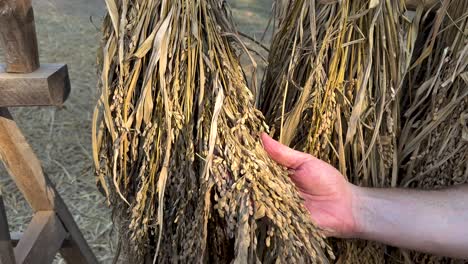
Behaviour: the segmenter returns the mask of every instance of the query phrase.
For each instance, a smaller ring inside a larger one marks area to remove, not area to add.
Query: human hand
[[[264,132],[261,136],[264,147],[270,157],[278,163],[290,169],[291,173],[291,178],[305,201],[305,205],[309,211],[314,222],[321,228],[325,230],[327,236],[343,237],[352,237],[357,229],[357,224],[353,212],[354,189],[357,188],[345,180],[339,171],[329,164],[308,154],[291,149],[268,136]]]

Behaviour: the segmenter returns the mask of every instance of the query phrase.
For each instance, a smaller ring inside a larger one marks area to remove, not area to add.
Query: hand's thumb
[[[268,154],[273,160],[282,165],[292,169],[295,169],[301,165],[306,161],[311,158],[311,156],[302,152],[297,151],[290,148],[278,142],[265,133],[262,133],[261,137],[263,144],[264,148]]]

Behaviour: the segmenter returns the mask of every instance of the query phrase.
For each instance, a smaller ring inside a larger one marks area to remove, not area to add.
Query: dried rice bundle
[[[432,27],[428,34],[429,35],[421,49],[420,57],[415,62],[408,81],[410,96],[403,101],[406,109],[404,115],[405,122],[402,129],[402,135],[400,139],[400,153],[401,167],[405,173],[400,184],[405,187],[430,188],[453,185],[468,182],[468,18],[468,1],[446,1],[441,7],[434,18]]]
[[[398,104],[405,75],[410,65],[410,53],[413,49],[416,36],[412,25],[404,19],[404,6],[393,1],[379,1],[369,8],[369,1],[342,1],[338,4],[315,6],[314,1],[296,0],[287,9],[285,17],[281,18],[272,45],[269,60],[269,66],[265,79],[261,107],[268,121],[275,124],[276,133],[281,141],[294,147],[308,152],[335,165],[353,182],[368,186],[386,186],[393,180],[391,173],[397,169],[397,163],[393,160],[397,146],[396,137],[398,132],[400,111]]]
[[[408,68],[410,58],[400,44],[407,39],[408,48],[413,49],[415,37],[408,31],[409,23],[398,23],[394,20],[402,20],[401,14],[404,7],[394,1],[382,2],[370,7],[368,1],[343,1],[339,4],[315,6],[314,1],[295,0],[283,13],[273,40],[269,60],[269,66],[265,80],[261,107],[268,121],[274,124],[280,141],[307,152],[333,164],[352,182],[366,186],[388,186],[392,179],[392,171],[396,172],[398,167],[394,159],[399,121],[399,92],[405,72]],[[381,247],[377,243],[356,242],[339,242],[336,249],[338,253],[338,263],[381,263],[385,260]],[[387,15],[391,9],[397,16]],[[406,36],[400,33],[409,32]]]
[[[248,88],[238,60],[239,53],[232,42],[237,39],[223,1],[213,0],[178,1],[106,0],[109,12],[103,27],[104,41],[101,65],[101,84],[102,96],[95,112],[94,142],[94,157],[100,186],[109,199],[119,231],[124,253],[129,263],[140,263],[144,261],[195,263],[201,262],[230,263],[278,262],[283,263],[327,263],[327,257],[322,250],[329,250],[321,234],[310,221],[310,217],[287,174],[286,170],[270,160],[260,144],[259,133],[266,129],[262,114],[253,107],[253,96]]]
[[[459,184],[468,183],[468,1],[444,1],[433,18],[425,23],[431,25],[427,30],[427,37],[421,40],[421,50],[416,54],[412,70],[408,73],[407,87],[409,96],[403,98],[402,104],[404,108],[402,127],[399,145],[399,160],[401,176],[398,184],[403,187],[431,189]],[[449,258],[413,252],[406,254],[396,253],[393,259],[397,262],[408,260],[418,263],[450,263],[455,261]]]
[[[312,154],[333,164],[353,183],[364,186],[382,187],[411,186],[417,187],[432,186],[438,181],[445,184],[466,182],[468,154],[466,140],[467,93],[466,76],[467,19],[468,13],[467,1],[445,1],[425,14],[422,5],[414,12],[407,11],[402,1],[346,1],[322,6],[315,1],[293,0],[288,2],[276,1],[276,29],[269,56],[269,65],[264,81],[260,104],[268,123],[273,124],[274,134],[284,143]],[[381,263],[388,260],[384,253],[385,247],[372,242],[348,242],[337,244],[338,263]],[[400,262],[411,259],[419,261],[422,255],[401,252],[398,257]]]

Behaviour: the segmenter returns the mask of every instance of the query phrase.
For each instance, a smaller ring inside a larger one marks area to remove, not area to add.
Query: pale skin
[[[326,230],[326,235],[335,237],[348,238],[357,238],[376,241],[402,248],[457,258],[468,259],[468,185],[430,191],[402,189],[383,189],[358,187],[348,182],[333,166],[310,155],[289,148],[272,139],[267,134],[262,134],[261,138],[265,149],[273,160],[290,169],[292,179],[302,196],[314,222],[321,228]]]

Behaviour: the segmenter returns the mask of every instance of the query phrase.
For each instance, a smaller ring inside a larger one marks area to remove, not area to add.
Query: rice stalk
[[[402,131],[399,141],[399,165],[401,177],[398,182],[400,186],[409,188],[434,189],[460,184],[468,183],[468,77],[468,1],[444,1],[428,23],[427,35],[420,50],[414,57],[414,62],[408,75],[407,86],[409,96],[401,102],[405,110],[402,119]],[[408,252],[406,256],[400,251],[393,255],[396,261],[407,258],[415,263],[449,263],[457,261],[450,258],[430,255],[416,252]]]
[[[130,263],[154,262],[163,263],[273,263],[325,263],[332,254],[321,233],[314,225],[285,169],[270,160],[260,144],[259,133],[267,130],[262,113],[254,108],[255,94],[249,89],[239,62],[242,47],[224,2],[216,0],[149,1],[143,0],[106,0],[109,13],[103,25],[103,45],[100,60],[100,84],[101,96],[94,115],[93,140],[94,154],[98,183],[114,212],[114,221],[118,225],[123,257]]]
[[[392,1],[382,1],[372,8],[368,8],[368,1],[343,1],[339,4],[325,5],[316,4],[312,1],[292,1],[292,7],[287,8],[286,18],[281,18],[272,44],[260,107],[265,114],[267,121],[273,123],[274,134],[278,136],[282,142],[301,150],[306,151],[337,166],[344,175],[353,182],[368,186],[386,186],[396,163],[393,159],[398,131],[400,111],[398,102],[401,95],[401,88],[412,57],[407,53],[414,49],[414,43],[417,37],[411,29],[413,25],[405,20],[403,5]],[[418,14],[415,21],[422,15]],[[379,174],[381,178],[373,177]]]
[[[415,11],[406,10],[404,1],[333,1],[329,4],[322,4],[318,1],[291,0],[275,2],[275,30],[260,98],[260,108],[265,115],[268,124],[272,124],[272,134],[291,147],[307,152],[336,166],[348,180],[357,185],[375,187],[409,187],[426,188],[467,182],[468,158],[466,135],[467,98],[466,71],[467,27],[468,7],[466,2],[446,0],[425,10],[420,4]],[[384,253],[390,249],[376,243],[356,241],[344,241],[334,244],[338,263],[382,263],[386,261],[403,261],[433,259],[424,255],[399,251],[390,258]]]

